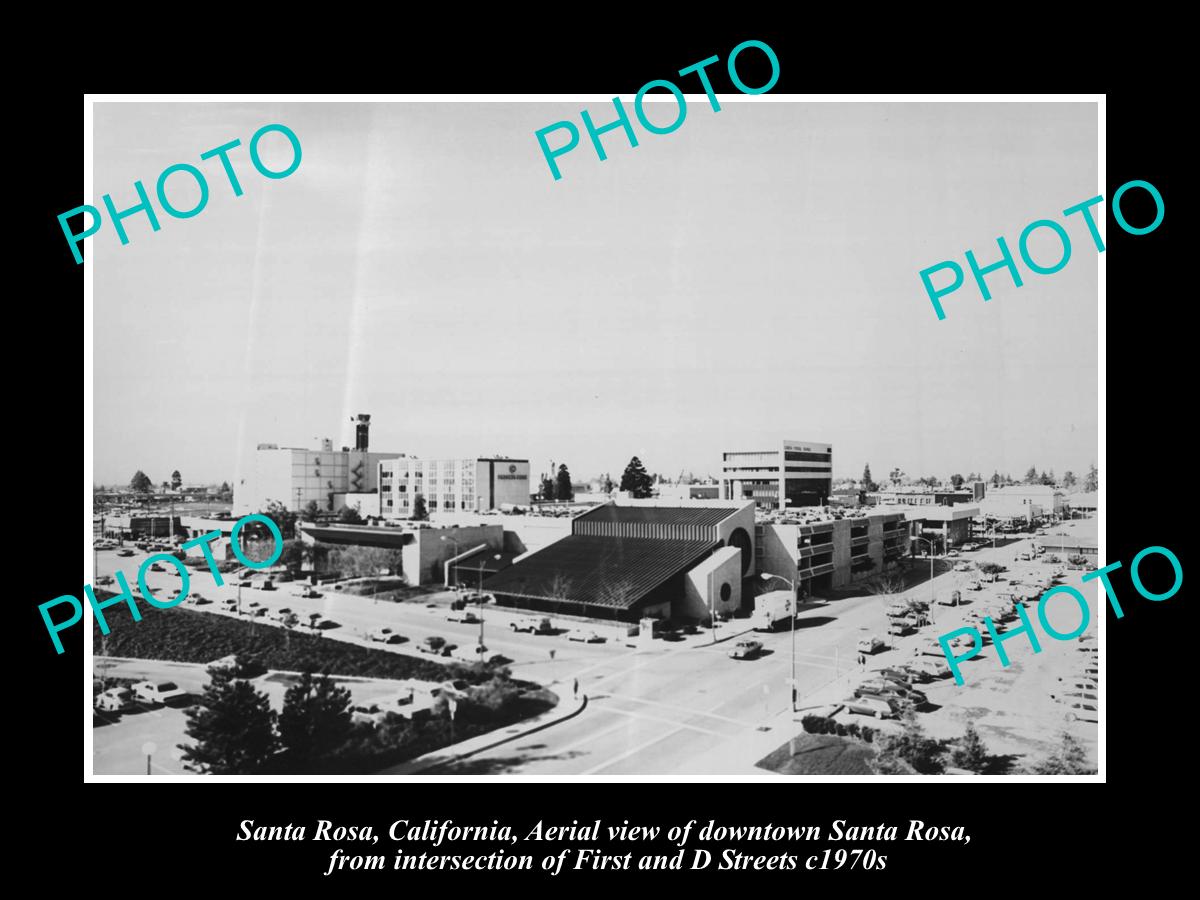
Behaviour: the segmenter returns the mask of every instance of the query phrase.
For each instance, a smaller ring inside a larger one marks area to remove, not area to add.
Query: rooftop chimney
[[[355,449],[359,451],[368,451],[370,419],[372,417],[368,414],[358,414],[355,419],[356,425],[356,442]]]

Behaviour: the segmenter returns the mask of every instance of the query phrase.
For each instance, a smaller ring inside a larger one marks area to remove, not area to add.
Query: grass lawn
[[[388,602],[402,602],[410,600],[422,600],[441,589],[405,585],[400,579],[389,578],[385,579],[362,579],[342,584],[336,588],[331,585],[329,589],[335,589],[340,593],[367,597]]]
[[[802,734],[796,740],[796,756],[791,755],[790,742],[786,743],[755,764],[759,767],[785,775],[873,775],[868,761],[874,754],[873,747],[858,740],[828,735]]]
[[[133,622],[125,605],[106,610],[111,631],[107,639],[107,652],[110,656],[198,663],[207,663],[231,654],[242,653],[257,657],[268,669],[299,671],[310,665],[317,672],[328,670],[331,675],[438,681],[461,677],[474,681],[486,678],[472,667],[450,667],[436,662],[364,647],[297,631],[289,634],[281,628],[185,608],[144,609],[141,622]],[[102,636],[94,620],[94,647],[100,648]],[[106,592],[96,591],[98,600]]]

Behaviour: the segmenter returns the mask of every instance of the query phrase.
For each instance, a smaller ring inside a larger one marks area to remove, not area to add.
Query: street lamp
[[[760,576],[764,582],[776,578],[789,584],[792,593],[791,604],[792,611],[791,622],[791,688],[792,712],[796,713],[797,695],[796,661],[795,640],[795,631],[797,594],[795,580],[781,576],[763,572]]]
[[[484,597],[482,589],[482,582],[485,559],[481,557],[479,566],[478,589],[479,625],[480,625],[479,640],[479,661],[482,666],[484,652],[484,615],[483,611],[484,601]],[[495,553],[492,558],[499,561],[502,557],[501,554]]]
[[[934,624],[936,601],[936,596],[933,585],[934,577],[934,544],[931,539],[920,537],[914,537],[913,540],[917,542],[924,542],[929,545],[930,571],[930,586],[931,590],[930,611],[930,624]]]
[[[151,776],[151,758],[153,753],[156,752],[157,748],[156,744],[150,740],[142,745],[142,752],[146,757],[146,774]]]

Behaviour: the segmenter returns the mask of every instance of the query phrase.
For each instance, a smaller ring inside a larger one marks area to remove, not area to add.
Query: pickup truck
[[[533,634],[552,634],[555,630],[550,619],[546,617],[527,617],[510,623],[511,631],[518,632],[527,632]]]

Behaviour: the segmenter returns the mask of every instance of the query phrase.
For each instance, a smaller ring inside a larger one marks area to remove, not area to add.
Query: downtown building
[[[783,510],[826,505],[832,493],[832,445],[810,441],[784,440],[776,449],[722,452],[721,497],[726,500],[749,500],[760,510]]]
[[[379,515],[385,518],[407,518],[412,516],[418,494],[424,498],[427,513],[431,516],[468,512],[473,513],[530,506],[530,466],[528,460],[498,456],[457,458],[420,458],[399,455],[379,461],[377,477],[379,488]]]

